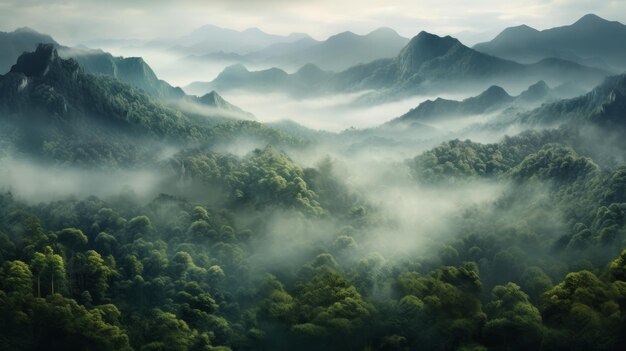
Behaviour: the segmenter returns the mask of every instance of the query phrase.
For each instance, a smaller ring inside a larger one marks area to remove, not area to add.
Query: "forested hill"
[[[76,123],[84,123],[90,120],[97,120],[107,124],[120,126],[120,130],[132,131],[157,137],[182,138],[197,138],[201,136],[201,131],[193,127],[185,117],[161,106],[137,90],[112,78],[85,74],[83,70],[76,61],[61,59],[52,45],[40,45],[35,52],[21,55],[9,73],[2,78],[2,106],[7,112],[12,113],[54,116],[59,120],[72,120]]]
[[[518,115],[518,120],[523,123],[548,126],[563,123],[584,123],[588,122],[609,128],[624,128],[626,121],[626,74],[609,77],[587,94],[571,99],[567,99],[544,105],[534,110]]]

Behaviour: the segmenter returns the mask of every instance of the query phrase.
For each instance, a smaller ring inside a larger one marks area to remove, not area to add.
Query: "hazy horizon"
[[[525,24],[540,30],[572,23],[587,13],[593,13],[610,20],[626,22],[626,1],[616,0],[599,3],[595,1],[521,1],[517,0],[504,3],[492,0],[484,0],[461,4],[451,1],[413,1],[403,0],[392,3],[370,0],[364,2],[323,0],[314,2],[276,0],[266,1],[247,0],[239,1],[213,0],[209,1],[187,0],[173,3],[160,0],[128,2],[116,0],[103,3],[91,0],[79,2],[63,0],[43,1],[2,0],[0,4],[0,30],[9,31],[26,26],[53,36],[57,40],[68,45],[88,44],[103,39],[128,40],[148,40],[181,36],[207,24],[238,30],[257,28],[272,34],[287,35],[291,33],[306,33],[318,40],[323,40],[332,35],[344,31],[365,34],[381,27],[389,27],[406,37],[412,37],[422,30],[441,35],[453,35],[469,46],[492,37],[507,27]]]

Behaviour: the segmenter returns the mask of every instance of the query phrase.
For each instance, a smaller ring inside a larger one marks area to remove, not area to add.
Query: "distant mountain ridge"
[[[247,91],[264,92],[286,92],[295,96],[309,96],[317,94],[321,92],[332,77],[332,72],[324,71],[312,64],[307,64],[294,73],[290,74],[280,69],[275,68],[259,71],[249,71],[243,64],[236,64],[225,68],[211,83],[199,82],[194,82],[184,88],[186,92],[196,95],[200,95],[207,91],[213,90],[224,91],[232,90],[244,87]]]
[[[591,91],[581,96],[569,99],[562,100],[547,104],[533,110],[515,115],[513,120],[519,123],[537,125],[550,126],[565,123],[585,123],[589,122],[594,124],[611,128],[626,128],[626,74],[608,77]]]
[[[250,28],[240,31],[224,28],[209,24],[201,27],[188,34],[178,38],[155,40],[145,44],[149,47],[164,48],[189,54],[205,54],[218,51],[231,52],[231,53],[244,54],[259,50],[274,44],[293,42],[303,39],[310,38],[307,34],[301,33],[292,33],[285,36],[281,35],[269,34],[257,28]]]
[[[349,31],[336,34],[323,41],[318,41],[309,37],[293,42],[280,43],[274,44],[260,50],[243,55],[231,52],[215,51],[202,55],[194,55],[185,58],[182,62],[197,62],[218,61],[253,65],[272,66],[284,68],[298,68],[309,63],[317,66],[324,70],[337,71],[344,70],[354,65],[367,63],[378,59],[395,57],[409,41],[390,28],[380,28],[364,35],[359,35]]]
[[[503,88],[493,85],[479,95],[459,101],[440,98],[423,102],[416,107],[405,114],[388,122],[387,125],[395,125],[419,122],[426,123],[433,121],[440,121],[457,118],[468,117],[488,113],[496,112],[505,108],[517,105],[524,107],[535,106],[550,99],[556,99],[561,97],[557,90],[550,89],[548,85],[543,81],[538,81],[516,96],[511,96]]]
[[[514,97],[510,96],[503,88],[496,86],[492,86],[476,97],[471,97],[461,101],[450,100],[439,98],[423,102],[417,107],[411,110],[405,114],[387,123],[390,124],[400,124],[410,122],[412,123],[417,121],[424,122],[441,119],[447,119],[455,117],[468,116],[480,114],[489,112],[489,110],[498,108],[513,101]]]
[[[284,44],[277,54],[275,47],[269,47],[261,51],[246,56],[254,61],[268,62],[292,66],[300,66],[311,63],[325,70],[340,71],[355,65],[367,63],[382,58],[390,58],[396,56],[409,40],[401,36],[390,28],[380,28],[365,35],[360,35],[350,32],[345,32],[334,35],[321,42],[309,42],[308,47],[302,47],[302,41],[289,44]]]
[[[459,84],[486,83],[496,84],[509,82],[513,80],[528,84],[541,80],[550,81],[554,84],[560,84],[567,80],[574,80],[581,83],[595,84],[608,74],[604,71],[587,67],[561,59],[546,59],[534,64],[526,65],[488,55],[469,48],[450,36],[441,37],[425,32],[421,32],[411,39],[395,58],[378,60],[365,64],[355,66],[338,73],[319,74],[316,83],[301,79],[297,73],[290,75],[281,70],[274,69],[252,72],[240,65],[227,68],[215,79],[209,83],[195,82],[185,88],[196,93],[210,90],[246,89],[259,86],[261,80],[265,92],[280,91],[298,95],[312,95],[321,93],[348,92],[367,90],[383,90],[388,98],[396,98],[428,89],[448,89]]]
[[[492,40],[488,42],[476,44],[473,49],[499,57],[527,63],[534,62],[551,57],[562,58],[582,64],[606,69],[610,66],[620,70],[626,69],[626,25],[616,21],[609,21],[592,14],[587,14],[573,24],[539,31],[526,25],[507,28]]]

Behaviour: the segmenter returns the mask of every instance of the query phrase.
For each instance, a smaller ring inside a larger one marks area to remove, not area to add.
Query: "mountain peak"
[[[436,47],[448,48],[460,42],[456,39],[450,36],[441,37],[435,34],[429,33],[425,31],[421,31],[418,35],[411,39],[408,46],[418,46],[422,49],[427,49]]]
[[[520,25],[512,27],[509,27],[502,31],[499,36],[504,35],[504,36],[515,35],[533,34],[539,32],[538,30],[529,26],[525,24]]]
[[[247,112],[232,104],[227,101],[220,95],[214,90],[213,90],[208,93],[196,99],[196,101],[205,106],[215,108],[224,112],[235,113],[238,117],[248,119],[255,118],[252,114]]]
[[[242,64],[240,63],[236,63],[238,64],[234,64],[227,67],[221,72],[223,73],[234,74],[245,73],[249,72],[247,68]]]
[[[403,48],[398,57],[404,70],[412,71],[418,68],[423,63],[440,56],[443,56],[453,48],[462,44],[456,39],[449,36],[442,37],[423,31],[411,39],[407,45]]]
[[[242,33],[257,34],[266,34],[262,30],[257,27],[253,27],[245,29]]]
[[[478,49],[489,43],[503,43],[505,44],[513,42],[518,43],[526,43],[541,32],[536,29],[531,27],[524,24],[519,26],[509,27],[505,29],[494,38],[491,42],[485,43],[479,43],[474,47]]]
[[[225,100],[214,90],[212,90],[212,91],[206,94],[199,98],[199,100],[203,103],[207,105],[214,106],[218,107],[225,103]]]
[[[546,82],[541,80],[536,83],[528,87],[528,89],[522,92],[519,96],[520,99],[527,101],[537,101],[543,99],[550,94],[550,89]]]
[[[480,94],[479,96],[510,96],[506,91],[505,89],[501,87],[496,85],[492,85]]]
[[[222,30],[224,30],[224,28],[211,24],[206,24],[199,27],[192,32],[195,33],[201,33],[209,31]]]
[[[576,25],[592,25],[608,23],[609,21],[606,20],[594,14],[586,14],[573,24]]]
[[[316,65],[311,63],[308,63],[304,65],[295,73],[300,74],[319,74],[324,72],[321,68]]]
[[[545,81],[541,80],[536,83],[530,86],[529,86],[528,90],[531,91],[536,90],[534,91],[543,90],[549,90],[549,87]]]
[[[21,27],[14,30],[14,33],[29,33],[38,34],[40,33],[30,27],[24,26],[26,27]]]
[[[343,40],[344,40],[358,36],[356,34],[350,31],[345,31],[331,36],[326,40],[330,42],[334,41]]]
[[[315,81],[327,76],[328,72],[325,71],[316,65],[311,63],[307,63],[296,71],[294,75],[298,77],[298,79],[302,79],[308,82]]]
[[[372,37],[372,36],[385,38],[392,37],[400,37],[400,36],[396,31],[391,28],[387,27],[380,27],[369,33],[366,35]]]
[[[487,89],[480,94],[475,98],[477,101],[481,101],[483,104],[487,104],[492,105],[510,99],[511,97],[506,91],[506,90],[501,87],[496,85],[492,85]]]
[[[21,54],[19,57],[16,64],[11,67],[11,72],[18,73],[22,73],[27,76],[42,76],[47,74],[49,70],[50,64],[58,59],[58,55],[57,51],[52,44],[39,44],[35,51],[36,52],[29,52]]]
[[[300,40],[307,39],[311,39],[311,38],[308,34],[304,33],[296,32],[292,32],[294,33],[290,33],[287,37],[290,39],[295,41]]]

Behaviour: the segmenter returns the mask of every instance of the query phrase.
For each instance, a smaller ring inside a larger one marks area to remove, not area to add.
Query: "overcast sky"
[[[49,34],[62,43],[70,45],[87,42],[96,38],[124,38],[151,39],[159,37],[174,37],[185,34],[206,23],[240,30],[252,27],[257,27],[267,32],[281,34],[293,32],[306,32],[318,39],[323,39],[332,34],[347,30],[362,34],[382,26],[391,27],[408,38],[423,30],[439,34],[455,35],[470,42],[475,34],[492,35],[509,26],[527,24],[538,29],[542,29],[571,23],[586,13],[595,13],[605,18],[626,23],[626,0],[343,0],[119,0],[0,0],[0,31],[11,31],[18,27],[27,26]]]

